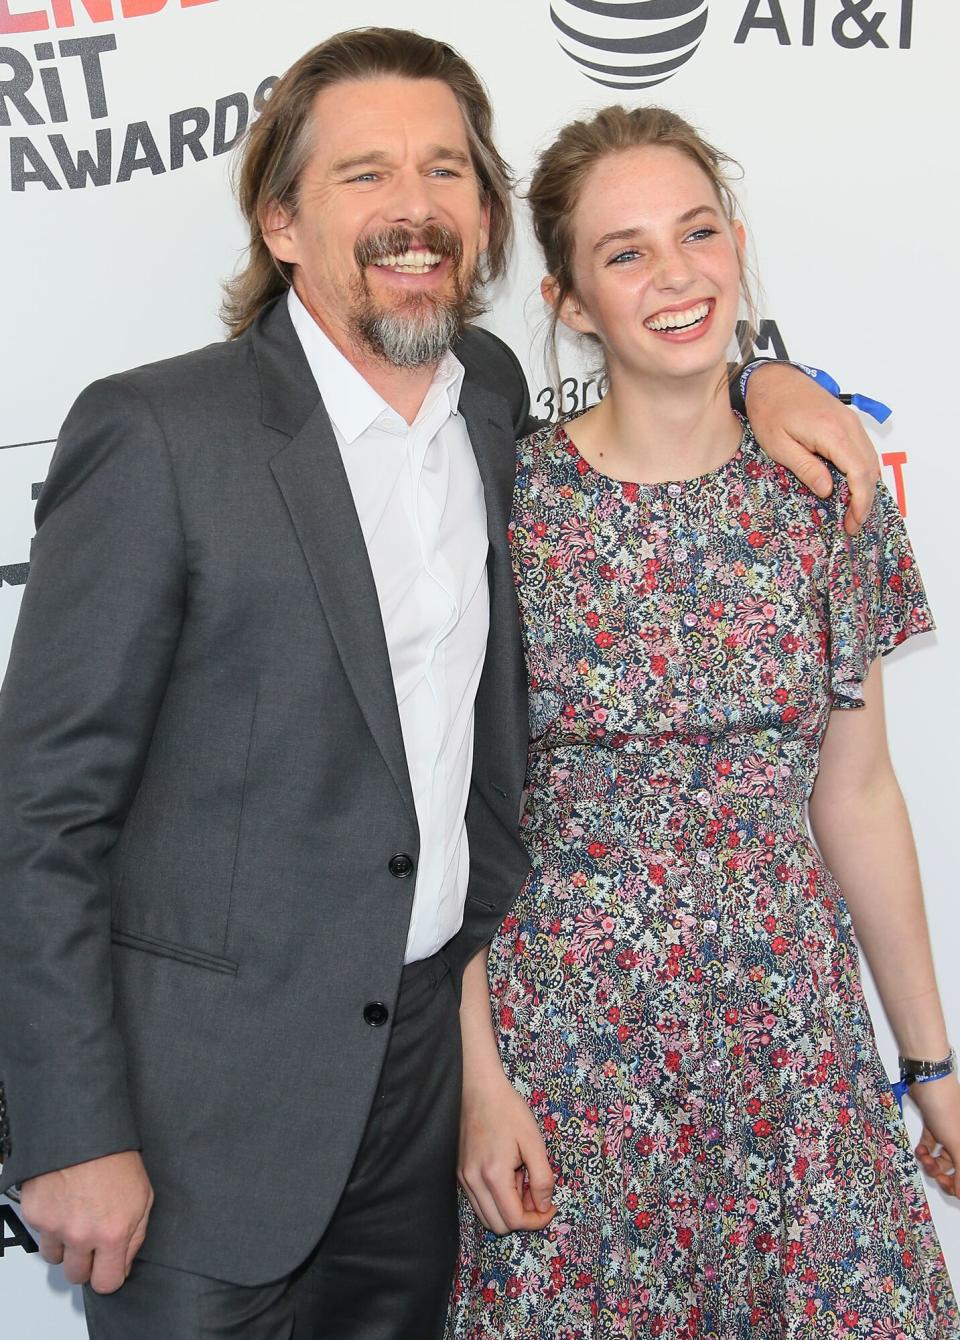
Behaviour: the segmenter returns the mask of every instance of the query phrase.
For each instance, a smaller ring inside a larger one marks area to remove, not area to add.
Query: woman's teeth
[[[440,255],[427,251],[408,251],[402,254],[386,256],[375,260],[374,264],[382,268],[391,268],[401,273],[424,274],[436,267],[442,259]]]
[[[704,302],[682,312],[665,312],[649,319],[644,322],[645,327],[652,331],[677,330],[685,330],[702,323],[710,313],[710,303]]]

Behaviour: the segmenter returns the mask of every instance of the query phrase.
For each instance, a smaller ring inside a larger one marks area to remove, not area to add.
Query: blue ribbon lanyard
[[[821,387],[842,402],[853,406],[872,417],[881,425],[892,415],[892,410],[882,402],[857,393],[853,394],[842,393],[839,385],[829,373],[811,366],[799,363],[795,365],[803,371]]]
[[[921,1084],[933,1082],[946,1077],[946,1075],[934,1075],[930,1076],[922,1076],[911,1079],[902,1079],[891,1084],[891,1089],[896,1099],[901,1112],[903,1112],[903,1101],[909,1089],[913,1083]]]

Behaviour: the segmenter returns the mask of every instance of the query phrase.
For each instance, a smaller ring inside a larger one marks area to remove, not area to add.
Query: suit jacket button
[[[388,868],[390,872],[395,878],[402,879],[407,878],[413,871],[414,867],[414,863],[411,857],[405,853],[400,853],[393,856],[388,863]]]
[[[366,1004],[363,1010],[363,1016],[364,1020],[369,1026],[377,1028],[383,1026],[387,1021],[389,1017],[389,1012],[385,1004],[379,1001],[374,1001]]]

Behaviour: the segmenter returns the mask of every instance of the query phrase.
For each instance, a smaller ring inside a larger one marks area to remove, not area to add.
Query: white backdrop
[[[80,388],[98,376],[219,339],[218,284],[237,262],[244,236],[228,187],[229,145],[265,83],[311,45],[340,28],[366,23],[413,27],[455,44],[484,74],[497,110],[500,147],[523,178],[537,151],[571,114],[614,101],[660,101],[689,117],[747,168],[741,196],[757,247],[770,345],[832,370],[846,387],[885,399],[895,417],[875,434],[887,481],[904,507],[941,631],[899,651],[887,663],[890,729],[895,760],[917,833],[942,989],[955,1038],[960,1038],[960,932],[954,912],[953,777],[960,739],[954,707],[960,652],[960,601],[954,581],[954,496],[960,488],[951,329],[958,268],[956,133],[949,98],[960,48],[960,6],[943,0],[708,0],[607,1],[554,0],[555,24],[548,0],[484,0],[482,7],[423,0],[112,0],[0,0],[0,259],[2,394],[0,413],[0,667],[6,660],[28,563],[33,504],[60,422]],[[76,1294],[32,1252],[12,1206],[0,1199],[0,1313],[8,1340],[60,1340],[85,1334]],[[535,400],[546,381],[535,338],[540,323],[539,264],[521,212],[520,239],[509,282],[497,293],[488,321],[526,360]],[[960,1287],[960,1210],[931,1187],[932,1208],[956,1283]],[[583,59],[596,65],[677,68],[632,78],[584,70]],[[892,1070],[897,1051],[871,991],[881,1051]]]

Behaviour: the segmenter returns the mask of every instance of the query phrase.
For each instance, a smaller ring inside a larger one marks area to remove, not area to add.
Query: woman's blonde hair
[[[482,197],[490,212],[490,236],[482,274],[484,283],[500,277],[506,268],[512,234],[512,177],[492,140],[492,109],[484,86],[469,64],[451,46],[406,30],[372,27],[341,32],[304,54],[275,85],[260,117],[252,124],[241,144],[235,177],[235,189],[250,235],[246,267],[226,284],[221,315],[233,338],[246,331],[263,307],[290,287],[293,267],[275,260],[263,237],[261,223],[267,206],[276,202],[292,217],[297,213],[301,175],[316,147],[311,112],[320,91],[339,83],[386,77],[441,80],[452,90],[463,114],[473,165],[479,179]],[[484,308],[477,292],[469,305],[468,318],[478,315]]]

